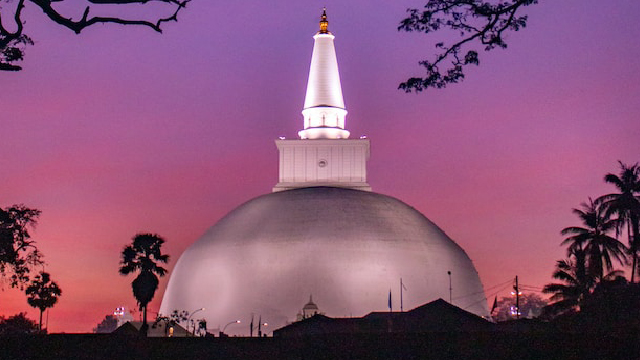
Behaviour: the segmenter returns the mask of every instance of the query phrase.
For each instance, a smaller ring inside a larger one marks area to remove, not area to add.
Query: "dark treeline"
[[[615,192],[603,195],[594,199],[590,198],[573,211],[581,221],[581,225],[564,228],[560,233],[565,237],[561,244],[566,247],[566,259],[558,260],[552,277],[560,282],[548,283],[542,291],[551,295],[552,303],[545,308],[545,316],[567,322],[577,322],[584,326],[617,329],[624,331],[637,331],[640,327],[640,284],[636,283],[638,276],[638,257],[640,253],[640,168],[639,164],[629,165],[619,162],[619,172],[606,174],[603,181],[615,187]],[[624,270],[628,270],[630,279],[626,279]]]
[[[8,318],[0,317],[0,335],[7,333],[28,333],[45,331],[42,326],[43,312],[57,303],[62,291],[56,282],[52,280],[50,274],[44,271],[45,264],[42,253],[37,248],[35,241],[31,239],[30,230],[36,227],[41,210],[29,208],[23,205],[13,205],[5,208],[0,208],[0,277],[3,283],[6,282],[13,288],[24,290],[29,305],[40,310],[40,319],[38,327],[34,329],[22,313]],[[34,269],[42,266],[43,270],[32,276]]]

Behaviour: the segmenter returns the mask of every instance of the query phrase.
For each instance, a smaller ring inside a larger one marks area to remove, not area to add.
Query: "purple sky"
[[[564,257],[559,230],[579,223],[570,210],[586,200],[614,190],[601,179],[608,172],[617,172],[617,159],[630,164],[640,160],[640,24],[640,1],[618,0],[604,7],[601,0],[544,1],[525,10],[531,17],[526,29],[508,36],[509,49],[480,54],[481,66],[469,70],[463,84],[415,95],[395,90],[407,76],[420,75],[419,60],[433,56],[433,44],[448,36],[401,33],[395,30],[407,7],[423,5],[424,1],[279,1],[275,3],[249,0],[237,2],[195,1],[160,35],[148,29],[113,25],[91,27],[79,36],[50,22],[30,3],[25,10],[26,31],[37,43],[28,49],[21,73],[0,73],[0,124],[0,207],[21,203],[44,211],[34,236],[47,259],[46,269],[63,289],[63,297],[49,314],[50,332],[88,332],[117,306],[137,308],[129,286],[134,277],[121,277],[117,272],[121,250],[137,232],[154,232],[166,237],[171,269],[182,251],[227,212],[255,196],[269,192],[277,180],[277,151],[273,141],[279,136],[294,137],[302,127],[302,110],[313,40],[322,6],[326,6],[335,41],[348,116],[347,125],[353,136],[367,135],[373,144],[368,177],[374,191],[399,198],[421,211],[467,251],[475,264],[486,289],[518,275],[521,283],[541,288],[549,280],[556,260]],[[0,314],[11,315],[24,310],[35,319],[38,312],[28,306],[24,294],[5,285],[0,295]],[[149,309],[156,312],[166,283],[166,277]]]

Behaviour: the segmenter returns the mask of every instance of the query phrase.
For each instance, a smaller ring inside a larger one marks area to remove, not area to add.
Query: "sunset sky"
[[[118,275],[120,252],[137,232],[152,232],[164,236],[171,269],[182,251],[226,213],[251,198],[270,192],[277,179],[277,150],[273,141],[282,135],[292,139],[302,127],[302,109],[314,36],[323,5],[327,6],[329,29],[334,35],[347,111],[346,126],[354,138],[365,134],[371,141],[369,181],[374,191],[395,197],[420,210],[466,250],[476,266],[486,290],[517,275],[523,284],[539,288],[550,281],[556,260],[565,257],[560,229],[580,223],[570,210],[589,198],[615,191],[602,181],[605,173],[618,171],[618,160],[631,164],[640,161],[640,2],[636,0],[577,0],[545,1],[524,10],[531,17],[525,29],[507,36],[508,49],[480,53],[480,66],[468,70],[464,83],[419,94],[406,94],[396,88],[406,77],[422,75],[417,61],[434,56],[434,44],[451,37],[447,34],[426,35],[395,30],[408,7],[423,5],[427,0],[383,1],[192,1],[177,22],[166,24],[163,35],[141,27],[97,25],[78,35],[49,21],[39,9],[27,2],[25,31],[37,43],[27,50],[22,72],[0,74],[0,207],[21,203],[43,211],[33,237],[46,257],[46,269],[62,288],[63,296],[49,314],[49,332],[88,332],[117,307],[137,308],[130,286],[132,278]],[[26,311],[35,320],[39,313],[27,305],[25,294],[4,284],[0,296],[0,316]],[[154,318],[168,277],[164,277],[149,310]],[[491,302],[495,291],[487,290]]]

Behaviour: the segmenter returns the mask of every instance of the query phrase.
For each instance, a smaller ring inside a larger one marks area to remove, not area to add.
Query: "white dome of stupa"
[[[166,315],[175,310],[206,308],[201,314],[212,327],[238,319],[248,325],[252,314],[269,323],[270,331],[291,322],[310,294],[326,315],[336,317],[361,316],[373,311],[388,311],[388,294],[391,289],[393,307],[396,312],[400,307],[399,283],[401,278],[407,289],[403,294],[404,309],[411,309],[438,298],[449,299],[449,274],[451,270],[452,294],[454,304],[481,316],[488,316],[488,310],[480,279],[468,255],[439,228],[415,209],[395,198],[371,192],[331,187],[309,187],[273,193],[254,198],[229,213],[184,252],[174,268],[159,311]],[[226,332],[248,334],[242,326],[233,326]]]

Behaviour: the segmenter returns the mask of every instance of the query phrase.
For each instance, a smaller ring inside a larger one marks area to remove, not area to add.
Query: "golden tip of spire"
[[[320,29],[319,33],[324,34],[325,34],[329,33],[328,28],[328,22],[326,12],[326,7],[323,7],[323,13],[321,17],[320,24]]]

